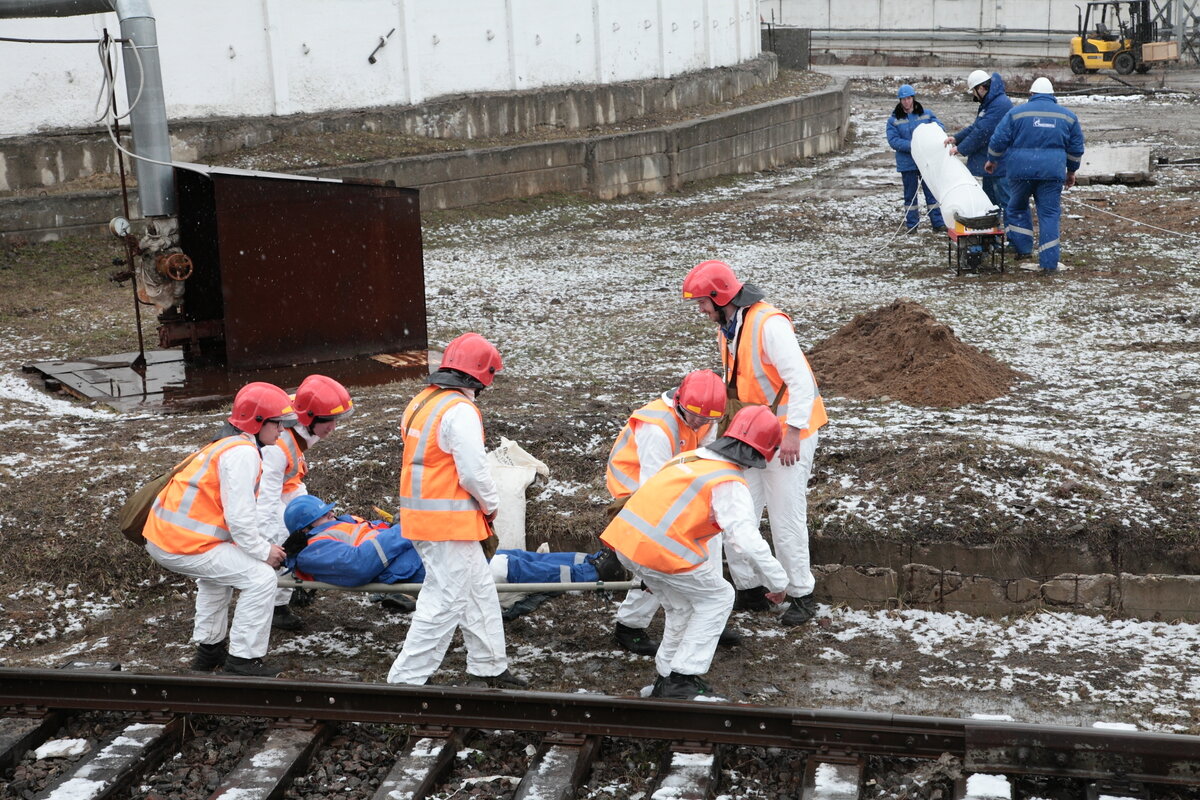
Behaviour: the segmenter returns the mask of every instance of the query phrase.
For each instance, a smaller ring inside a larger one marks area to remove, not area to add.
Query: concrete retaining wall
[[[587,191],[605,200],[630,194],[677,189],[687,183],[718,176],[754,172],[838,149],[846,136],[849,117],[849,98],[845,81],[830,90],[741,109],[695,121],[634,133],[431,156],[423,156],[313,170],[309,174],[331,177],[380,179],[421,189],[422,208],[443,209],[541,193]]]
[[[264,145],[287,135],[308,135],[362,130],[400,133],[433,138],[494,138],[546,128],[585,130],[664,112],[733,100],[753,88],[771,84],[779,74],[775,54],[765,54],[728,68],[702,71],[667,79],[566,87],[527,92],[497,92],[449,98],[413,106],[308,115],[179,121],[171,124],[172,154],[176,160],[205,163],[217,156],[248,147]],[[52,186],[102,173],[117,173],[116,150],[105,133],[61,133],[0,139],[0,191],[19,191]]]
[[[1200,622],[1200,575],[1077,574],[1068,572],[1044,580],[1025,577],[999,578],[942,569],[931,565],[913,563],[900,568],[855,566],[840,564],[813,566],[817,579],[816,597],[822,602],[845,603],[855,606],[910,607],[991,616],[1021,614],[1041,609],[1126,616],[1144,620]]]
[[[588,192],[605,199],[636,193],[676,189],[688,182],[722,175],[746,173],[782,165],[840,148],[848,130],[850,106],[847,85],[843,80],[829,90],[731,111],[708,118],[635,133],[536,143],[510,147],[421,156],[304,171],[317,176],[395,181],[399,185],[420,189],[423,209],[447,209],[548,192]],[[0,236],[23,236],[32,240],[59,239],[65,230],[102,232],[109,219],[120,212],[119,192],[91,193],[81,206],[78,194],[0,200]]]

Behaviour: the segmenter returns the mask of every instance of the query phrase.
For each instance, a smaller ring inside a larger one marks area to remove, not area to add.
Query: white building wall
[[[596,30],[598,46],[598,73],[601,84],[630,79],[643,79],[659,77],[659,44],[657,3],[653,0],[593,0],[597,21]]]
[[[758,0],[758,14],[763,21],[816,29],[894,30],[899,29],[976,28],[988,29],[1002,25],[1008,29],[1071,30],[1077,25],[1075,3],[1062,0]]]
[[[270,54],[267,48],[265,2],[230,3],[218,13],[204,13],[185,16],[175,12],[187,7],[182,0],[161,0],[154,8],[163,80],[172,117],[226,116],[238,113],[235,109],[244,108],[247,115],[271,114],[276,110]],[[113,36],[120,36],[120,27],[114,15],[101,15]],[[55,90],[51,84],[43,89],[52,97]],[[9,20],[8,25],[20,24],[21,20]],[[66,22],[87,18],[68,18]]]
[[[205,0],[150,0],[157,26],[168,116],[172,119],[295,113],[416,103],[448,94],[526,89],[577,83],[606,83],[667,76],[749,60],[760,53],[755,0],[438,0]],[[0,136],[90,125],[102,75],[94,46],[0,42]],[[0,36],[39,39],[96,39],[104,28],[119,37],[119,24],[112,14],[50,19],[0,19]],[[382,37],[386,42],[371,65],[367,59]],[[117,78],[123,104],[124,79]]]
[[[511,18],[514,89],[524,89],[551,84],[597,83],[596,40],[590,2],[586,3],[588,13],[561,14],[562,0],[510,0]]]

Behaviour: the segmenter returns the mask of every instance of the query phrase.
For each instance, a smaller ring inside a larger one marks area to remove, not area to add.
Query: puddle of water
[[[144,365],[137,364],[137,352],[69,360],[40,362],[26,366],[25,371],[41,373],[49,390],[64,390],[82,399],[103,403],[119,411],[144,410],[171,412],[215,407],[229,401],[241,386],[253,381],[266,381],[291,390],[309,374],[318,373],[330,376],[349,386],[371,386],[428,374],[431,360],[428,350],[389,353],[352,359],[239,372],[227,370],[223,365],[186,363],[181,350],[146,351]]]

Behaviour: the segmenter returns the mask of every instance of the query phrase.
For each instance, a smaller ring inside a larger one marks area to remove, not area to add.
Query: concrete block
[[[997,616],[1022,612],[1040,603],[1040,597],[1036,590],[1028,586],[1020,587],[1010,596],[1009,581],[980,576],[964,576],[957,573],[943,573],[941,608],[947,611],[960,611],[976,615]]]
[[[1130,181],[1129,176],[1141,176],[1141,180],[1147,180],[1151,171],[1151,147],[1147,145],[1097,145],[1086,148],[1078,173],[1096,182],[1103,176],[1111,176],[1114,180],[1126,175],[1122,182],[1139,182],[1136,180]]]
[[[1200,621],[1200,575],[1137,575],[1121,573],[1119,588],[1119,608],[1123,613],[1140,619],[1169,621],[1182,620],[1193,622]]]
[[[1067,547],[1044,545],[1022,550],[990,546],[967,547],[954,543],[934,543],[913,547],[912,552],[913,561],[935,565],[951,570],[1000,578],[1010,578],[1058,575],[1064,573],[1100,573],[1110,570],[1112,566],[1107,557],[1094,555],[1082,547]]]
[[[1116,603],[1116,577],[1111,574],[1102,574],[1086,575],[1067,573],[1055,577],[1042,584],[1041,593],[1043,600],[1049,605],[1081,610],[1103,610],[1115,608]]]
[[[1016,604],[1033,604],[1041,602],[1041,582],[1028,578],[1003,581],[1005,596],[1009,602]]]
[[[901,577],[900,597],[902,602],[908,605],[921,606],[937,605],[942,594],[943,571],[933,566],[922,564],[906,564],[900,573]]]
[[[833,564],[813,569],[817,572],[817,597],[824,602],[846,602],[856,606],[865,604],[874,605],[887,605],[894,604],[898,597],[898,576],[894,570],[886,568],[861,567]]]

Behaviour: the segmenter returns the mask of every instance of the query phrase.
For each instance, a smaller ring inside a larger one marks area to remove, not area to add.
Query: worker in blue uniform
[[[1032,255],[1033,227],[1029,204],[1030,196],[1036,201],[1038,221],[1038,263],[1044,274],[1057,272],[1060,256],[1061,191],[1075,185],[1075,177],[1084,153],[1084,137],[1077,116],[1057,103],[1051,81],[1041,76],[1032,83],[1030,101],[1010,110],[1000,122],[990,140],[985,171],[994,175],[998,159],[1005,158],[1010,195],[1006,215],[1006,232],[1019,260]]]
[[[365,520],[351,515],[333,516],[334,505],[311,495],[302,495],[291,502],[283,514],[289,535],[284,547],[287,557],[286,565],[299,576],[340,586],[359,586],[369,583],[417,583],[425,581],[425,567],[411,540],[401,536],[399,524]],[[502,575],[493,572],[500,579],[512,583],[573,583],[626,580],[629,576],[609,549],[591,555],[573,552],[542,553],[503,549],[497,551],[492,561],[507,565]]]
[[[1001,120],[1014,105],[1007,95],[1005,84],[999,73],[990,73],[977,69],[968,76],[967,86],[972,97],[979,105],[974,121],[946,139],[946,144],[952,144],[951,155],[961,154],[967,157],[966,167],[973,176],[982,177],[982,187],[986,195],[1002,211],[1006,208],[1009,195],[1003,158],[999,160],[992,175],[985,172],[988,145],[991,137]]]
[[[916,99],[916,91],[910,84],[902,84],[897,91],[898,103],[888,119],[886,129],[889,145],[895,150],[896,168],[902,177],[906,228],[908,233],[916,233],[920,219],[917,195],[918,184],[923,190],[927,211],[932,229],[938,232],[946,231],[946,227],[937,201],[926,184],[920,181],[919,169],[911,154],[911,142],[913,133],[917,126],[927,123],[941,124],[932,111],[926,111]]]

